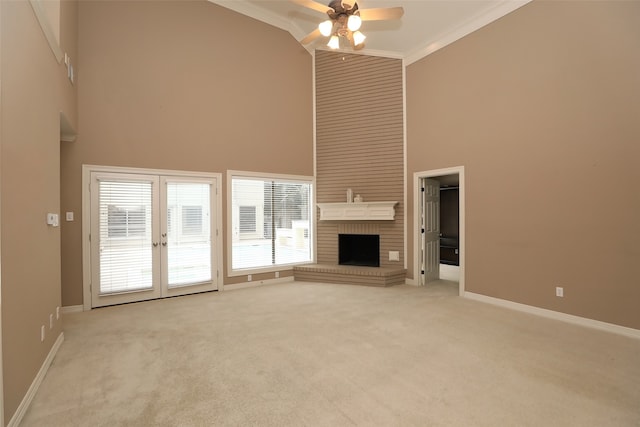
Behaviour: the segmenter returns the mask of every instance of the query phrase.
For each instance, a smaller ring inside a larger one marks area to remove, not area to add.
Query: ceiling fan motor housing
[[[326,11],[331,20],[339,20],[342,15],[345,20],[349,16],[355,14],[358,10],[358,6],[356,2],[353,6],[348,4],[344,3],[340,0],[332,0],[329,4],[330,10]]]

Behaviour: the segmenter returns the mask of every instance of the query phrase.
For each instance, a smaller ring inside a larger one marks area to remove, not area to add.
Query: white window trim
[[[238,178],[259,179],[266,180],[270,179],[290,182],[311,183],[311,196],[309,200],[311,207],[309,222],[310,228],[309,236],[310,242],[311,259],[308,263],[316,263],[316,230],[315,177],[309,176],[265,173],[231,170],[227,170],[226,184],[227,224],[226,230],[227,242],[226,246],[227,254],[227,277],[233,277],[261,273],[286,271],[293,270],[293,266],[300,263],[264,267],[237,269],[232,268],[233,257],[232,249],[233,237],[232,222],[233,214],[232,210],[233,206],[232,199],[232,178]]]
[[[222,232],[222,173],[153,169],[92,165],[82,165],[82,255],[83,277],[83,311],[91,311],[91,244],[90,240],[91,222],[91,195],[90,190],[91,174],[95,172],[102,173],[119,173],[166,176],[202,178],[211,178],[216,180],[215,194],[211,196],[216,198],[216,218],[215,229],[219,231],[214,235],[216,249],[216,264],[219,268],[218,289],[224,289],[224,273]]]

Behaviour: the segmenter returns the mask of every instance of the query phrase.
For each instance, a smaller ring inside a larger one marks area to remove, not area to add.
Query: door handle
[[[162,242],[162,246],[167,246],[167,242]]]
[[[167,233],[162,233],[162,235],[161,235],[163,238],[167,236]]]
[[[157,247],[158,245],[158,243],[157,242],[153,242],[153,247]]]

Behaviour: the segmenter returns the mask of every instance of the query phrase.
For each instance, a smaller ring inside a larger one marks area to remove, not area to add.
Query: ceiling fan
[[[403,7],[398,7],[367,9],[360,9],[358,5],[357,0],[353,0],[353,5],[345,3],[341,0],[331,0],[327,7],[322,4],[312,0],[289,0],[294,3],[327,14],[329,19],[324,21],[319,24],[318,28],[310,33],[300,41],[303,44],[309,44],[321,36],[330,37],[329,42],[326,44],[332,49],[336,49],[340,48],[340,40],[346,40],[353,49],[358,50],[363,48],[366,37],[361,31],[359,31],[362,21],[391,20],[400,18],[404,13]]]

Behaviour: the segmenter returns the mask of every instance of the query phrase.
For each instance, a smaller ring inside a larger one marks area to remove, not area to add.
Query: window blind
[[[310,206],[311,183],[284,180],[238,177],[232,177],[232,255],[232,270],[266,267],[310,262],[312,258],[310,233],[311,204]]]
[[[105,294],[148,289],[152,287],[152,182],[142,181],[135,181],[99,180],[99,224],[100,242],[99,246],[100,266],[100,293]]]
[[[211,276],[210,187],[209,183],[167,182],[167,233],[166,240],[168,279],[169,288],[211,281]]]

